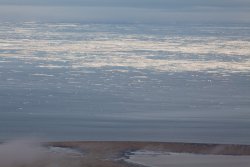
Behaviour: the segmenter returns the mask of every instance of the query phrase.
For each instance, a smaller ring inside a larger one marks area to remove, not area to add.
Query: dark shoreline
[[[180,153],[190,153],[201,154],[224,155],[250,155],[250,145],[234,144],[217,144],[195,143],[173,142],[149,142],[129,141],[67,141],[63,142],[50,142],[45,145],[49,145],[61,147],[71,147],[86,150],[92,151],[96,151],[98,150],[104,152],[110,152],[108,151],[117,152],[132,151],[144,149],[150,150],[163,151],[173,152]]]
[[[83,164],[82,166],[105,167],[146,167],[142,165],[130,163],[125,161],[133,151],[140,150],[160,151],[182,153],[204,154],[217,155],[233,155],[237,156],[250,155],[250,145],[225,144],[211,144],[191,143],[169,142],[142,142],[134,141],[136,142],[130,141],[73,141],[66,142],[54,142],[46,143],[46,145],[60,147],[68,147],[81,150],[86,154],[82,160]]]
[[[250,145],[226,144],[211,144],[191,143],[169,142],[159,142],[119,141],[66,141],[64,142],[51,142],[37,143],[38,145],[37,149],[39,150],[41,145],[44,147],[54,147],[69,148],[75,150],[81,154],[81,156],[73,156],[69,154],[65,156],[52,159],[41,157],[35,164],[39,163],[39,160],[43,160],[45,164],[48,163],[63,163],[70,164],[74,164],[67,166],[78,167],[145,167],[145,166],[128,161],[134,153],[134,152],[142,150],[160,152],[185,153],[199,154],[216,155],[250,156]],[[32,153],[37,150],[35,145],[35,149],[31,149]],[[29,151],[29,147],[33,148],[33,145],[27,145]],[[12,148],[12,143],[9,143],[9,147]],[[20,147],[25,150],[27,147]],[[23,143],[21,142],[17,147],[18,146]],[[33,166],[38,166],[36,165],[30,165]],[[14,145],[15,148],[15,142]],[[13,151],[16,152],[16,150]]]

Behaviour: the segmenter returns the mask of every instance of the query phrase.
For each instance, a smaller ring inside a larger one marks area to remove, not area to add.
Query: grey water
[[[250,144],[250,26],[244,25],[141,25],[86,24],[58,23],[38,23],[34,22],[10,23],[5,22],[0,24],[0,141],[27,136],[41,137],[50,140],[93,140],[170,141],[219,143]]]

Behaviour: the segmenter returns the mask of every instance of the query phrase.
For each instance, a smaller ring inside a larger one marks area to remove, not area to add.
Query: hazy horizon
[[[62,0],[64,1],[54,0],[49,1],[25,0],[20,1],[14,0],[0,0],[0,21],[46,21],[69,22],[83,22],[106,23],[104,22],[113,23],[143,23],[152,24],[156,23],[160,24],[177,23],[229,23],[250,24],[250,2],[246,0],[224,0],[216,1],[190,0],[186,1],[178,0],[139,0],[135,1],[129,0],[130,1],[116,0],[72,0]]]

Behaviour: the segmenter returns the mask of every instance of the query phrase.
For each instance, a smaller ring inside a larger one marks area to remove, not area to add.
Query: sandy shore
[[[11,141],[0,144],[0,167],[18,167],[22,166],[29,167],[50,167],[54,166],[67,167],[140,167],[144,166],[151,167],[166,167],[170,166],[181,167],[231,167],[249,167],[250,163],[250,145],[201,144],[191,143],[150,142],[119,142],[115,141],[105,142],[84,141],[74,142],[57,142],[41,143],[41,141],[24,139],[22,140]]]
[[[130,167],[141,166],[132,163],[128,163],[126,160],[133,152],[139,150],[143,150],[161,152],[184,153],[201,154],[210,155],[209,159],[210,158],[217,155],[246,156],[250,155],[250,145],[237,145],[215,144],[206,144],[188,143],[154,142],[111,142],[113,141],[107,142],[97,142],[87,141],[83,142],[79,141],[80,142],[56,142],[46,143],[46,145],[54,146],[59,147],[68,147],[83,151],[84,155],[81,159],[81,167],[90,166],[95,167]]]

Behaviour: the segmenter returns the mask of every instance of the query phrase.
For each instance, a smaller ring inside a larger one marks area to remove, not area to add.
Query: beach
[[[81,158],[81,167],[89,166],[108,167],[136,167],[145,166],[152,167],[150,166],[161,167],[174,166],[179,167],[183,166],[194,167],[201,165],[205,167],[211,167],[232,166],[245,167],[249,165],[250,161],[250,145],[213,144],[191,143],[160,142],[136,142],[128,141],[130,142],[104,141],[86,141],[82,142],[80,141],[78,142],[59,142],[47,143],[47,145],[58,147],[65,147],[80,150],[83,152],[83,156]]]
[[[0,166],[3,167],[79,167],[173,167],[196,167],[200,166],[205,167],[248,167],[250,163],[250,145],[214,144],[192,143],[164,142],[120,141],[85,141],[51,142],[43,142],[33,139],[21,139],[19,140],[11,141],[0,144]]]

